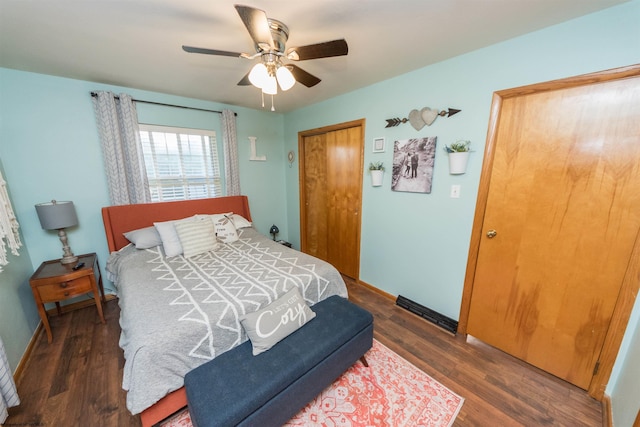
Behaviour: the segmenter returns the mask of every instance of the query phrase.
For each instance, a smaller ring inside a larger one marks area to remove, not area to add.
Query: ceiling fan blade
[[[251,37],[258,46],[263,50],[269,50],[274,49],[274,43],[266,13],[262,10],[253,8],[248,6],[238,5],[234,5]]]
[[[290,70],[294,77],[296,81],[308,87],[312,87],[319,83],[322,80],[315,76],[292,64],[287,64],[286,67]]]
[[[287,49],[286,54],[287,58],[293,60],[305,60],[330,57],[348,55],[348,46],[345,38],[316,44],[297,47],[294,47]]]
[[[183,45],[182,48],[185,51],[191,53],[205,54],[222,56],[237,57],[242,57],[247,54],[245,54],[234,52],[218,50],[202,48],[187,46]]]
[[[250,70],[238,83],[237,85],[242,86],[246,86],[251,85],[249,78]]]

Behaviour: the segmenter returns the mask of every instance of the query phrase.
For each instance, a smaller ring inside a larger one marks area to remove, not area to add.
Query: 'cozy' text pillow
[[[317,315],[309,308],[296,287],[267,306],[258,311],[243,316],[240,320],[252,344],[253,352],[254,356],[259,354],[271,348],[277,343],[301,327]]]

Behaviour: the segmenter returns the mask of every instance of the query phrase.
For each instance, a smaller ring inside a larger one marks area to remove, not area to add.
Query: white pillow
[[[191,257],[206,252],[215,250],[218,245],[214,228],[212,223],[207,217],[200,217],[190,221],[179,221],[174,224],[177,233],[183,250],[184,257]]]
[[[157,246],[161,245],[162,243],[161,237],[154,226],[151,226],[139,229],[138,229],[123,233],[124,237],[134,244],[137,249],[146,249]]]
[[[232,219],[236,229],[244,228],[253,226],[252,225],[252,223],[242,216],[238,214],[233,214],[232,213],[231,218]]]
[[[167,257],[171,257],[179,255],[183,253],[183,249],[180,242],[174,223],[181,221],[191,221],[195,219],[195,217],[190,217],[185,219],[153,223],[161,238],[165,254]]]
[[[229,216],[224,216],[217,220],[214,225],[217,238],[218,241],[225,243],[231,243],[236,241],[239,239],[237,231],[233,222]]]

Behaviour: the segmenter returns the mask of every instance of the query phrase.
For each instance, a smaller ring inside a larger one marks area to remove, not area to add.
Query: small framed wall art
[[[373,140],[373,144],[372,151],[375,153],[381,153],[385,151],[385,139],[384,137],[380,137],[378,138],[374,138]]]

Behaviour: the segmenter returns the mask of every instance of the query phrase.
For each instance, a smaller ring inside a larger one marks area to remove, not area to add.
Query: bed
[[[107,275],[114,282],[119,300],[121,333],[120,344],[125,356],[123,387],[127,392],[127,406],[133,415],[140,413],[143,425],[152,425],[186,405],[184,389],[184,376],[187,372],[246,341],[247,337],[238,319],[242,315],[256,311],[296,286],[309,306],[334,295],[347,296],[346,286],[338,271],[330,264],[282,245],[257,232],[250,224],[251,218],[247,196],[231,196],[210,199],[105,207],[102,212],[110,255],[107,265]],[[155,223],[223,213],[246,220],[235,221],[239,240],[218,245],[215,249],[192,256],[166,256],[164,249],[168,244],[139,249],[125,237],[124,233],[151,227]]]

